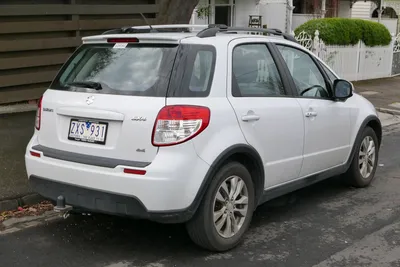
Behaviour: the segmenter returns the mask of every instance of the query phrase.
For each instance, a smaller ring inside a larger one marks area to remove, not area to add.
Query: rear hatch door
[[[63,67],[43,97],[41,123],[38,138],[41,147],[50,148],[54,151],[69,152],[69,157],[85,155],[121,160],[122,165],[126,165],[130,162],[150,163],[156,155],[158,148],[152,145],[151,139],[154,123],[160,109],[165,106],[165,100],[169,81],[177,49],[177,44],[115,43],[106,43],[102,44],[85,44],[79,48]]]

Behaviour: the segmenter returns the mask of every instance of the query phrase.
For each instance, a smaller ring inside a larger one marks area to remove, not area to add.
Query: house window
[[[298,14],[312,14],[316,13],[316,10],[318,10],[319,6],[318,7],[319,2],[314,0],[293,0],[293,5],[295,6],[295,10],[294,8],[293,13]]]
[[[209,0],[209,3],[212,9],[212,15],[209,22],[215,24],[223,24],[228,26],[232,26],[234,25],[235,17],[234,19],[235,10],[234,5],[235,7],[235,0]]]

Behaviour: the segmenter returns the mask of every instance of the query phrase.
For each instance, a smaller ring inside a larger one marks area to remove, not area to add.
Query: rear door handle
[[[250,115],[246,115],[242,116],[242,121],[248,122],[249,121],[258,121],[260,118],[260,116],[253,114],[248,114]]]
[[[309,111],[305,113],[305,116],[308,117],[316,117],[317,116],[317,112],[313,111]]]

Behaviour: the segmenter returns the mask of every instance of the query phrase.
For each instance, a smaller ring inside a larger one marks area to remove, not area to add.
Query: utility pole
[[[321,17],[324,18],[326,13],[326,0],[322,0],[321,3]]]
[[[383,0],[380,0],[380,4],[378,12],[378,23],[381,23],[381,21],[383,10]]]

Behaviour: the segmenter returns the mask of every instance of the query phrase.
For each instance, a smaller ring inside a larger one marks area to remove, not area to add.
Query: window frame
[[[333,85],[334,79],[332,82],[329,74],[330,72],[332,76],[335,77],[335,81],[336,80],[340,78],[331,70],[330,70],[328,66],[319,60],[318,60],[322,68],[326,74],[333,89]]]
[[[282,64],[282,62],[274,49],[273,45],[269,42],[257,41],[253,41],[251,42],[242,42],[237,44],[232,47],[232,50],[229,50],[229,56],[231,61],[231,65],[229,69],[231,76],[231,86],[230,90],[231,97],[238,98],[277,98],[275,97],[282,98],[293,97],[294,92],[292,87],[286,78],[287,74],[285,70],[287,67]],[[267,50],[270,54],[274,62],[278,72],[279,78],[281,79],[284,95],[277,95],[261,96],[257,95],[249,96],[235,96],[233,92],[236,84],[234,81],[233,62],[233,53],[236,48],[240,46],[244,46],[245,45],[264,45]]]
[[[299,98],[309,99],[324,100],[332,101],[334,100],[333,93],[333,84],[331,83],[329,78],[327,74],[323,68],[320,61],[310,52],[302,48],[297,47],[286,43],[274,42],[273,44],[276,52],[281,60],[284,64],[284,68],[286,69],[288,78],[290,82],[294,96],[294,97]],[[317,68],[320,72],[324,80],[326,87],[329,91],[330,93],[330,97],[321,97],[301,96],[299,93],[295,84],[294,79],[280,51],[279,50],[278,46],[288,47],[289,48],[298,50],[308,55],[317,67]]]

